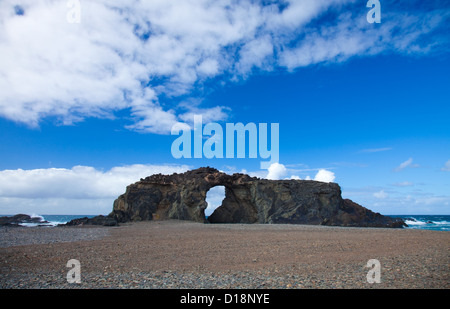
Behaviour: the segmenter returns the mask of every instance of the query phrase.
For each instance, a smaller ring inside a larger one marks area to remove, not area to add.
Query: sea
[[[22,223],[18,224],[21,226],[28,227],[34,227],[42,225],[53,227],[51,226],[57,226],[60,224],[64,224],[74,219],[87,217],[89,218],[96,217],[93,215],[45,215],[31,214],[27,214],[32,218],[39,218],[41,223]],[[4,215],[0,215],[0,217],[2,216]]]
[[[450,231],[450,215],[389,215],[389,217],[402,218],[408,226],[404,229],[416,229],[427,230],[446,231]],[[64,224],[74,219],[86,217],[91,218],[95,215],[46,215],[28,214],[34,218],[39,218],[41,222],[48,221],[45,225],[52,226],[56,226],[59,224]],[[22,226],[30,227],[34,227],[40,225],[39,223],[21,223]]]
[[[389,215],[389,217],[402,218],[407,225],[406,229],[416,229],[429,230],[446,231],[450,231],[450,215]]]

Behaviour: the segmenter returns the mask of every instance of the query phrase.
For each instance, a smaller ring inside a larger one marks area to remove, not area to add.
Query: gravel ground
[[[258,289],[343,288],[450,288],[449,251],[450,233],[446,232],[415,230],[355,228],[291,225],[216,225],[177,221],[156,221],[129,224],[117,227],[77,228],[64,227],[52,228],[0,228],[0,288],[203,288],[254,288]],[[67,284],[66,276],[69,269],[65,265],[69,259],[78,259],[81,265],[81,284]],[[369,259],[378,259],[381,265],[381,283],[368,284],[366,277],[369,269],[366,265]]]
[[[46,244],[53,243],[100,239],[110,234],[107,228],[96,227],[71,228],[55,227],[0,227],[0,248],[34,244]]]

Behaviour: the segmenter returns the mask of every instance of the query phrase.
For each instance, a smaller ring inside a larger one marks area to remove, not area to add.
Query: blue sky
[[[173,159],[170,146],[176,137],[170,135],[170,128],[177,122],[191,124],[193,114],[203,115],[204,122],[231,123],[280,123],[280,178],[322,179],[318,176],[320,169],[342,186],[343,196],[372,210],[386,214],[450,214],[450,87],[449,27],[450,5],[448,1],[381,1],[381,24],[368,24],[366,1],[305,1],[261,2],[207,1],[178,1],[137,1],[131,6],[125,2],[117,2],[113,8],[105,1],[80,1],[80,23],[69,23],[67,1],[5,1],[0,4],[0,188],[0,213],[77,214],[108,214],[111,210],[114,199],[124,191],[127,185],[153,173],[172,173],[208,165],[229,173],[244,172],[266,178],[269,171],[260,169],[260,159]]]

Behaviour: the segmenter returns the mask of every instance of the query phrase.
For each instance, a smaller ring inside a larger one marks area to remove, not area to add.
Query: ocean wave
[[[433,224],[442,225],[450,225],[450,222],[448,221],[433,221]]]
[[[25,227],[31,227],[44,226],[55,227],[59,225],[59,224],[63,224],[67,223],[67,221],[55,220],[52,218],[47,219],[47,218],[42,215],[41,215],[33,213],[32,214],[28,214],[33,220],[33,222],[22,222],[17,225],[19,225]],[[54,216],[50,216],[48,217],[52,217]]]
[[[425,225],[428,223],[421,221],[415,221],[409,220],[405,220],[405,222],[408,226],[419,225]]]
[[[5,217],[6,218],[2,224],[9,224],[14,226],[31,227],[40,227],[38,226],[47,227],[54,227],[65,224],[69,222],[74,219],[83,218],[91,218],[95,216],[91,215],[42,215],[34,213],[30,213],[28,214],[6,215],[0,215],[1,218]]]
[[[408,228],[417,229],[428,229],[435,230],[450,231],[450,216],[438,216],[428,215],[426,216],[402,216],[404,221],[408,226]]]
[[[35,219],[40,219],[40,221],[45,221],[44,217],[40,215],[33,213],[32,214],[28,214],[32,219],[37,218]]]
[[[433,224],[449,224],[450,222],[445,220],[439,221],[435,219],[434,220],[426,219],[417,219],[412,217],[410,218],[403,219],[405,220],[405,223],[414,225]]]

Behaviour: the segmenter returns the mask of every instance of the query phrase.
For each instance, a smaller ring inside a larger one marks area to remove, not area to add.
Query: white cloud
[[[334,182],[335,178],[335,174],[332,172],[324,169],[320,169],[316,175],[314,179],[315,181],[328,182],[326,183],[333,182]]]
[[[409,159],[399,165],[395,170],[396,171],[400,171],[409,166],[413,161],[412,157],[411,159],[410,157]]]
[[[48,215],[107,215],[112,211],[113,203],[113,199],[109,198],[95,199],[82,199],[60,198],[36,198],[32,199],[28,198],[18,198],[16,197],[12,198],[0,197],[0,211],[2,215],[13,215],[18,213]]]
[[[187,123],[192,123],[195,115],[202,115],[202,120],[203,124],[211,122],[216,122],[226,120],[228,116],[226,112],[230,109],[226,107],[218,106],[213,108],[205,109],[199,108],[195,106],[191,106],[187,108],[189,111],[185,113],[179,115],[179,118]]]
[[[450,172],[450,161],[449,159],[441,169],[443,171],[445,171]]]
[[[317,170],[317,169],[310,169],[302,170],[288,169],[285,165],[278,163],[272,163],[268,170],[267,176],[265,176],[266,179],[275,180],[285,179],[296,180],[301,180],[301,177],[292,172]],[[314,178],[312,179],[309,175],[305,177],[305,180],[312,180],[323,182],[328,182],[326,183],[334,182],[335,178],[334,172],[324,169],[318,169],[318,170]],[[250,173],[251,177],[255,173]]]
[[[397,167],[393,170],[396,172],[399,172],[408,167],[419,167],[419,165],[417,164],[413,164],[413,158],[409,158],[409,159],[403,162]]]
[[[409,187],[414,186],[414,183],[408,181],[404,181],[402,182],[398,182],[393,184],[394,186],[401,187]]]
[[[384,190],[381,190],[381,191],[373,193],[373,196],[378,199],[385,199],[389,196],[388,195]]]
[[[223,186],[218,186],[211,188],[207,193],[206,202],[209,204],[205,210],[205,215],[209,216],[213,213],[215,209],[221,206],[223,201],[225,197],[225,187]]]
[[[392,150],[392,148],[388,147],[384,147],[386,148],[377,148],[367,149],[363,149],[358,152],[362,153],[371,153],[382,152]]]
[[[286,167],[282,164],[278,163],[274,163],[269,167],[268,172],[266,178],[272,180],[277,180],[282,179],[286,176],[287,172],[287,171]]]
[[[39,213],[42,208],[52,213],[71,213],[79,214],[79,206],[84,205],[83,209],[87,210],[85,205],[104,205],[109,202],[108,212],[112,210],[112,202],[121,194],[125,192],[126,186],[150,175],[159,173],[168,174],[186,172],[190,167],[182,165],[147,165],[137,164],[128,166],[115,167],[107,171],[102,171],[88,166],[76,166],[70,169],[57,168],[26,170],[6,170],[0,171],[0,213],[16,213],[25,211]],[[49,205],[54,205],[56,209],[49,209]],[[95,209],[91,209],[88,213],[95,213]]]
[[[375,212],[379,212],[386,215],[390,214],[394,215],[417,214],[450,214],[450,196],[442,195],[438,195],[428,192],[414,192],[412,195],[411,191],[406,192],[396,191],[379,187],[366,187],[362,188],[344,189],[342,194],[344,198],[348,198]]]
[[[129,109],[133,123],[126,127],[133,130],[157,133],[169,133],[173,124],[186,118],[192,111],[180,112],[174,97],[196,93],[200,98],[206,81],[221,76],[224,82],[245,78],[257,70],[269,71],[277,67],[284,67],[290,70],[316,63],[344,61],[353,56],[370,55],[390,50],[402,53],[426,53],[430,46],[418,44],[420,36],[429,34],[443,23],[445,16],[437,12],[411,14],[391,10],[378,28],[364,21],[365,7],[352,0],[319,1],[315,0],[287,1],[282,4],[271,2],[219,0],[111,1],[105,0],[81,1],[81,22],[77,24],[68,23],[66,18],[68,10],[66,1],[4,0],[0,4],[0,116],[35,127],[46,117],[56,117],[61,124],[71,124],[89,117],[114,118],[116,111]],[[229,109],[213,106],[194,110],[206,114],[217,113],[223,120]],[[319,25],[317,20],[325,15],[329,17],[326,23]],[[436,45],[437,40],[427,40]],[[17,4],[21,9],[18,15]]]
[[[287,174],[289,175],[286,179],[291,179],[300,180],[302,179],[307,180],[311,180],[325,182],[334,182],[336,178],[335,173],[325,168],[310,168],[307,164],[301,163],[297,163],[293,164],[286,164],[287,170]],[[315,176],[311,177],[309,174],[315,171]]]

